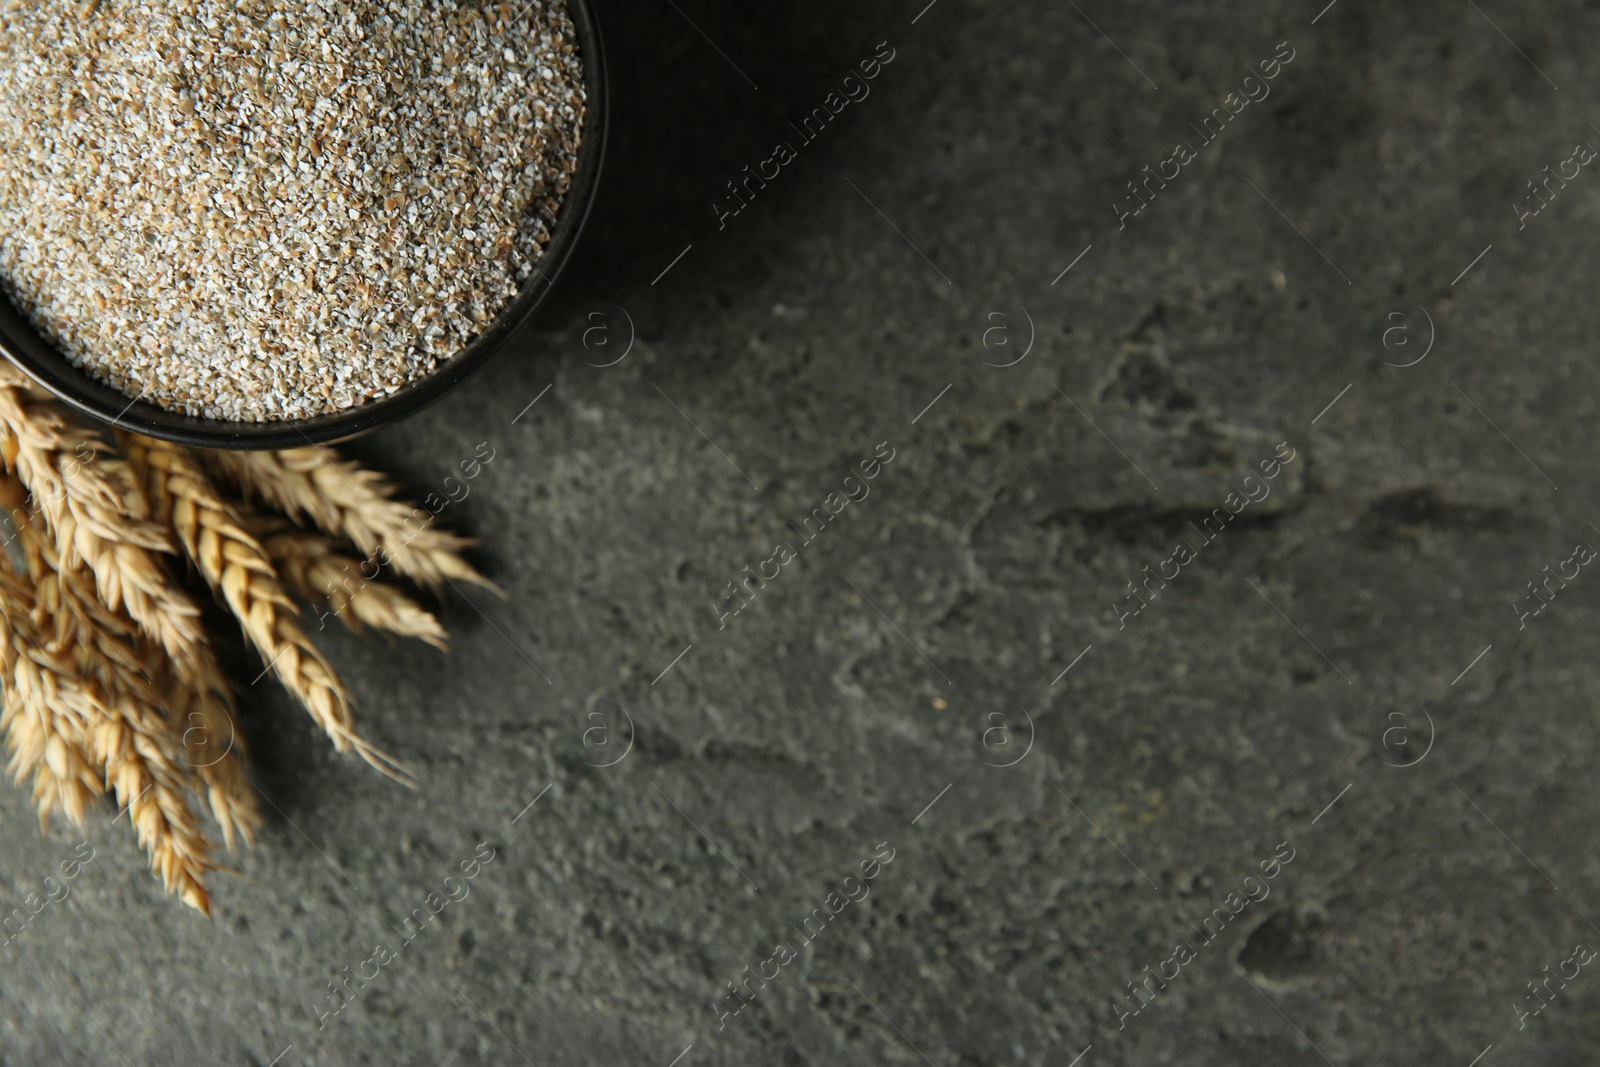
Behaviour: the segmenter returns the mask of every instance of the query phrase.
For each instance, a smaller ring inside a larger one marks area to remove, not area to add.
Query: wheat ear
[[[348,462],[326,447],[318,446],[273,452],[213,452],[206,455],[207,462],[253,500],[266,502],[296,520],[307,520],[331,535],[345,537],[369,557],[437,592],[448,582],[461,579],[500,592],[498,588],[461,558],[459,552],[474,542],[431,527],[432,513],[394,498],[394,489],[382,475]]]
[[[187,661],[181,669],[172,665],[170,649],[133,649],[138,631],[130,610],[139,599],[126,594],[119,603],[102,603],[95,575],[84,570],[82,553],[63,553],[57,538],[29,519],[27,492],[15,477],[0,477],[0,500],[9,510],[27,558],[44,619],[54,619],[54,646],[71,649],[76,668],[108,688],[138,701],[151,701],[173,711],[174,733],[182,733],[188,762],[205,786],[206,801],[230,849],[238,836],[249,842],[262,819],[240,763],[244,737],[238,736],[229,686],[210,647],[190,634],[181,638]],[[195,609],[186,594],[167,583],[165,567],[158,556],[139,566],[132,553],[115,550],[147,577],[153,571],[163,586],[163,604],[176,606],[186,620]],[[125,486],[103,485],[130,509],[147,518],[147,501],[129,479]],[[22,447],[14,437],[5,442],[5,456],[22,466]],[[129,476],[119,460],[112,469],[118,479]],[[96,442],[99,464],[107,464],[104,446]],[[73,460],[72,477],[89,461]],[[148,667],[164,675],[158,684]]]
[[[81,748],[99,769],[106,785],[115,791],[166,890],[209,917],[210,903],[203,879],[214,866],[209,858],[209,846],[186,799],[184,775],[175,756],[177,747],[166,722],[151,702],[102,687],[95,679],[81,676],[62,656],[49,652],[43,635],[22,607],[35,591],[27,580],[0,570],[0,607],[9,636],[12,686],[7,690],[7,713],[17,714],[11,705],[45,705],[73,716],[84,739]],[[44,756],[48,760],[53,739],[45,741]]]
[[[104,792],[86,747],[87,708],[76,695],[64,695],[56,683],[59,675],[38,642],[36,631],[29,625],[13,626],[11,619],[28,619],[27,595],[32,591],[22,582],[0,580],[0,617],[4,618],[5,632],[0,637],[0,670],[4,671],[5,690],[0,719],[10,757],[7,769],[18,783],[31,775],[33,798],[40,817],[41,832],[47,829],[50,812],[59,807],[71,822],[82,827],[89,802]]]
[[[380,771],[409,785],[409,774],[400,764],[356,735],[348,695],[329,663],[310,641],[296,621],[297,610],[280,583],[275,569],[258,542],[245,530],[241,519],[217,491],[209,476],[186,448],[128,433],[119,434],[124,451],[142,478],[157,513],[168,519],[180,545],[212,588],[218,592],[238,619],[245,634],[284,685],[302,703],[341,753],[352,749]]]
[[[341,619],[352,632],[359,633],[366,627],[421,640],[445,651],[447,635],[439,620],[399,589],[364,578],[359,561],[340,552],[334,540],[320,533],[305,530],[279,518],[271,516],[248,516],[251,533],[258,538],[289,592],[320,610],[319,618],[329,613]]]
[[[194,679],[209,676],[204,664],[208,656],[197,606],[171,578],[160,555],[173,549],[166,530],[148,520],[148,505],[130,473],[99,438],[57,412],[48,402],[33,396],[20,372],[8,364],[0,365],[0,448],[7,467],[20,477],[56,543],[62,565],[70,569],[84,562],[92,573],[100,600],[111,609],[122,607],[171,656],[177,667]]]
[[[97,598],[94,578],[80,566],[63,567],[53,538],[25,518],[26,490],[11,475],[0,475],[0,503],[10,510],[26,558],[37,599],[34,615],[37,625],[55,628],[50,648],[69,652],[79,674],[94,678],[105,689],[145,705],[152,714],[165,707],[170,730],[184,742],[186,765],[194,770],[195,789],[204,796],[230,850],[238,838],[251,843],[261,816],[241,763],[245,755],[243,737],[238,733],[229,687],[209,646],[198,646],[187,671],[179,671],[160,647],[140,647],[138,629],[124,607],[111,610]]]

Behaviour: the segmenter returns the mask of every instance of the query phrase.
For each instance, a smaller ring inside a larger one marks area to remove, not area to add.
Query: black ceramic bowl
[[[36,332],[7,299],[0,295],[0,351],[29,377],[74,409],[123,429],[192,446],[221,449],[281,449],[352,438],[408,416],[444,395],[498,352],[544,301],[577,243],[596,190],[604,155],[607,126],[607,81],[600,32],[589,0],[567,0],[568,15],[576,28],[585,81],[586,109],[576,173],[560,208],[553,234],[518,296],[469,345],[427,377],[405,386],[391,396],[337,413],[305,419],[250,423],[191,417],[129,396],[96,380],[74,366]]]

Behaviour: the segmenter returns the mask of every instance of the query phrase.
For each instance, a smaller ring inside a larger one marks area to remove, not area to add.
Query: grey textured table
[[[248,729],[270,825],[217,890],[215,922],[163,899],[114,809],[96,813],[74,890],[0,951],[0,1062],[8,1064],[1082,1064],[1588,1064],[1600,1057],[1600,981],[1584,963],[1596,932],[1596,578],[1578,544],[1597,545],[1595,232],[1600,186],[1575,145],[1600,145],[1592,70],[1600,13],[1592,4],[978,4],[784,4],[737,12],[683,2],[605,5],[617,105],[608,179],[582,257],[519,348],[423,415],[351,448],[425,494],[486,441],[495,457],[442,520],[483,540],[477,559],[510,593],[450,598],[452,654],[319,634],[356,694],[364,732],[421,776],[413,794],[338,756],[282,696],[252,690]],[[0,789],[0,900],[9,911],[81,838],[63,826],[41,839],[26,796]],[[333,999],[330,981],[377,972]]]

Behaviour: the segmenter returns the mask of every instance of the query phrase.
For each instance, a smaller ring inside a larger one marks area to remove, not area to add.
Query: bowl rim
[[[411,415],[444,396],[498,353],[543,304],[573,254],[592,207],[604,160],[608,128],[608,80],[600,27],[589,0],[565,0],[568,15],[576,29],[586,97],[576,172],[561,203],[552,235],[516,298],[456,355],[425,377],[403,387],[392,395],[342,411],[301,419],[261,422],[239,422],[186,415],[128,395],[78,369],[35,330],[0,292],[0,352],[33,381],[74,410],[117,428],[194,447],[242,450],[284,449],[348,440]]]

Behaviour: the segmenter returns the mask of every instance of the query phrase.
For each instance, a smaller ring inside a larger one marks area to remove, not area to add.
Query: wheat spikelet
[[[209,647],[202,646],[188,676],[176,670],[167,654],[157,647],[141,647],[137,627],[125,611],[109,609],[96,598],[93,578],[80,567],[62,569],[54,543],[36,524],[17,523],[19,541],[27,560],[36,600],[33,617],[37,625],[54,629],[48,648],[70,658],[79,674],[94,679],[107,691],[143,705],[142,718],[159,719],[158,707],[168,709],[169,729],[183,741],[186,764],[193,772],[195,790],[204,796],[230,850],[238,837],[250,844],[261,817],[241,764],[245,754],[243,737],[236,730],[229,687]],[[14,477],[0,474],[0,500],[16,518],[26,499],[26,492]]]
[[[141,474],[157,513],[167,518],[181,546],[211,587],[219,592],[240,623],[248,640],[256,647],[285,687],[298,699],[341,752],[353,749],[381,772],[408,783],[409,775],[397,762],[355,735],[349,698],[333,669],[296,622],[297,609],[281,586],[275,570],[259,543],[246,531],[240,518],[217,492],[208,475],[187,450],[166,442],[123,433],[120,440],[130,461]]]
[[[197,606],[171,578],[159,554],[171,551],[170,536],[160,525],[148,521],[148,506],[125,465],[113,456],[97,437],[61,416],[51,405],[32,396],[19,371],[0,364],[0,454],[30,491],[30,499],[53,536],[62,565],[70,569],[84,562],[93,575],[100,600],[113,611],[121,607],[170,655],[179,669],[193,678],[206,678],[206,649]]]
[[[250,519],[250,527],[278,571],[285,587],[298,597],[324,611],[318,618],[330,613],[341,619],[352,632],[359,633],[367,627],[422,640],[445,651],[447,633],[435,617],[397,588],[363,578],[359,561],[340,552],[331,538],[319,533],[305,530],[279,518],[256,515]]]
[[[166,890],[209,917],[210,903],[204,884],[204,875],[215,868],[209,857],[209,845],[194,818],[183,791],[183,776],[176,763],[164,721],[139,721],[125,713],[105,716],[91,731],[91,749],[101,765],[107,785],[115,789],[120,806],[130,817]]]
[[[82,677],[62,656],[49,652],[43,635],[23,608],[34,590],[25,579],[0,571],[0,608],[9,637],[6,659],[11,669],[6,697],[8,718],[15,719],[43,707],[71,716],[73,726],[43,741],[44,761],[59,782],[67,776],[51,764],[53,756],[72,775],[83,771],[71,761],[71,747],[98,767],[106,785],[116,792],[120,806],[129,814],[154,871],[161,876],[165,889],[201,912],[210,915],[210,899],[204,887],[204,874],[215,868],[209,859],[209,845],[195,821],[184,792],[185,777],[175,757],[176,746],[164,717],[149,703],[102,687],[95,679]],[[43,728],[36,714],[24,732],[26,742],[35,741],[28,732]],[[64,795],[61,804],[71,818],[73,811]]]
[[[307,520],[328,533],[347,538],[366,555],[437,592],[447,581],[464,580],[501,592],[458,555],[472,541],[430,527],[432,514],[421,508],[411,508],[393,497],[393,487],[379,474],[339,458],[330,448],[314,447],[271,452],[207,452],[206,461],[252,499],[267,502],[298,521]]]
[[[199,685],[176,669],[175,665],[158,650],[151,650],[145,666],[162,697],[185,750],[186,761],[204,785],[207,805],[223,834],[226,847],[232,851],[237,837],[251,845],[261,821],[259,807],[242,763],[249,754],[232,707],[222,704],[212,695],[228,685],[220,670],[212,681]]]

